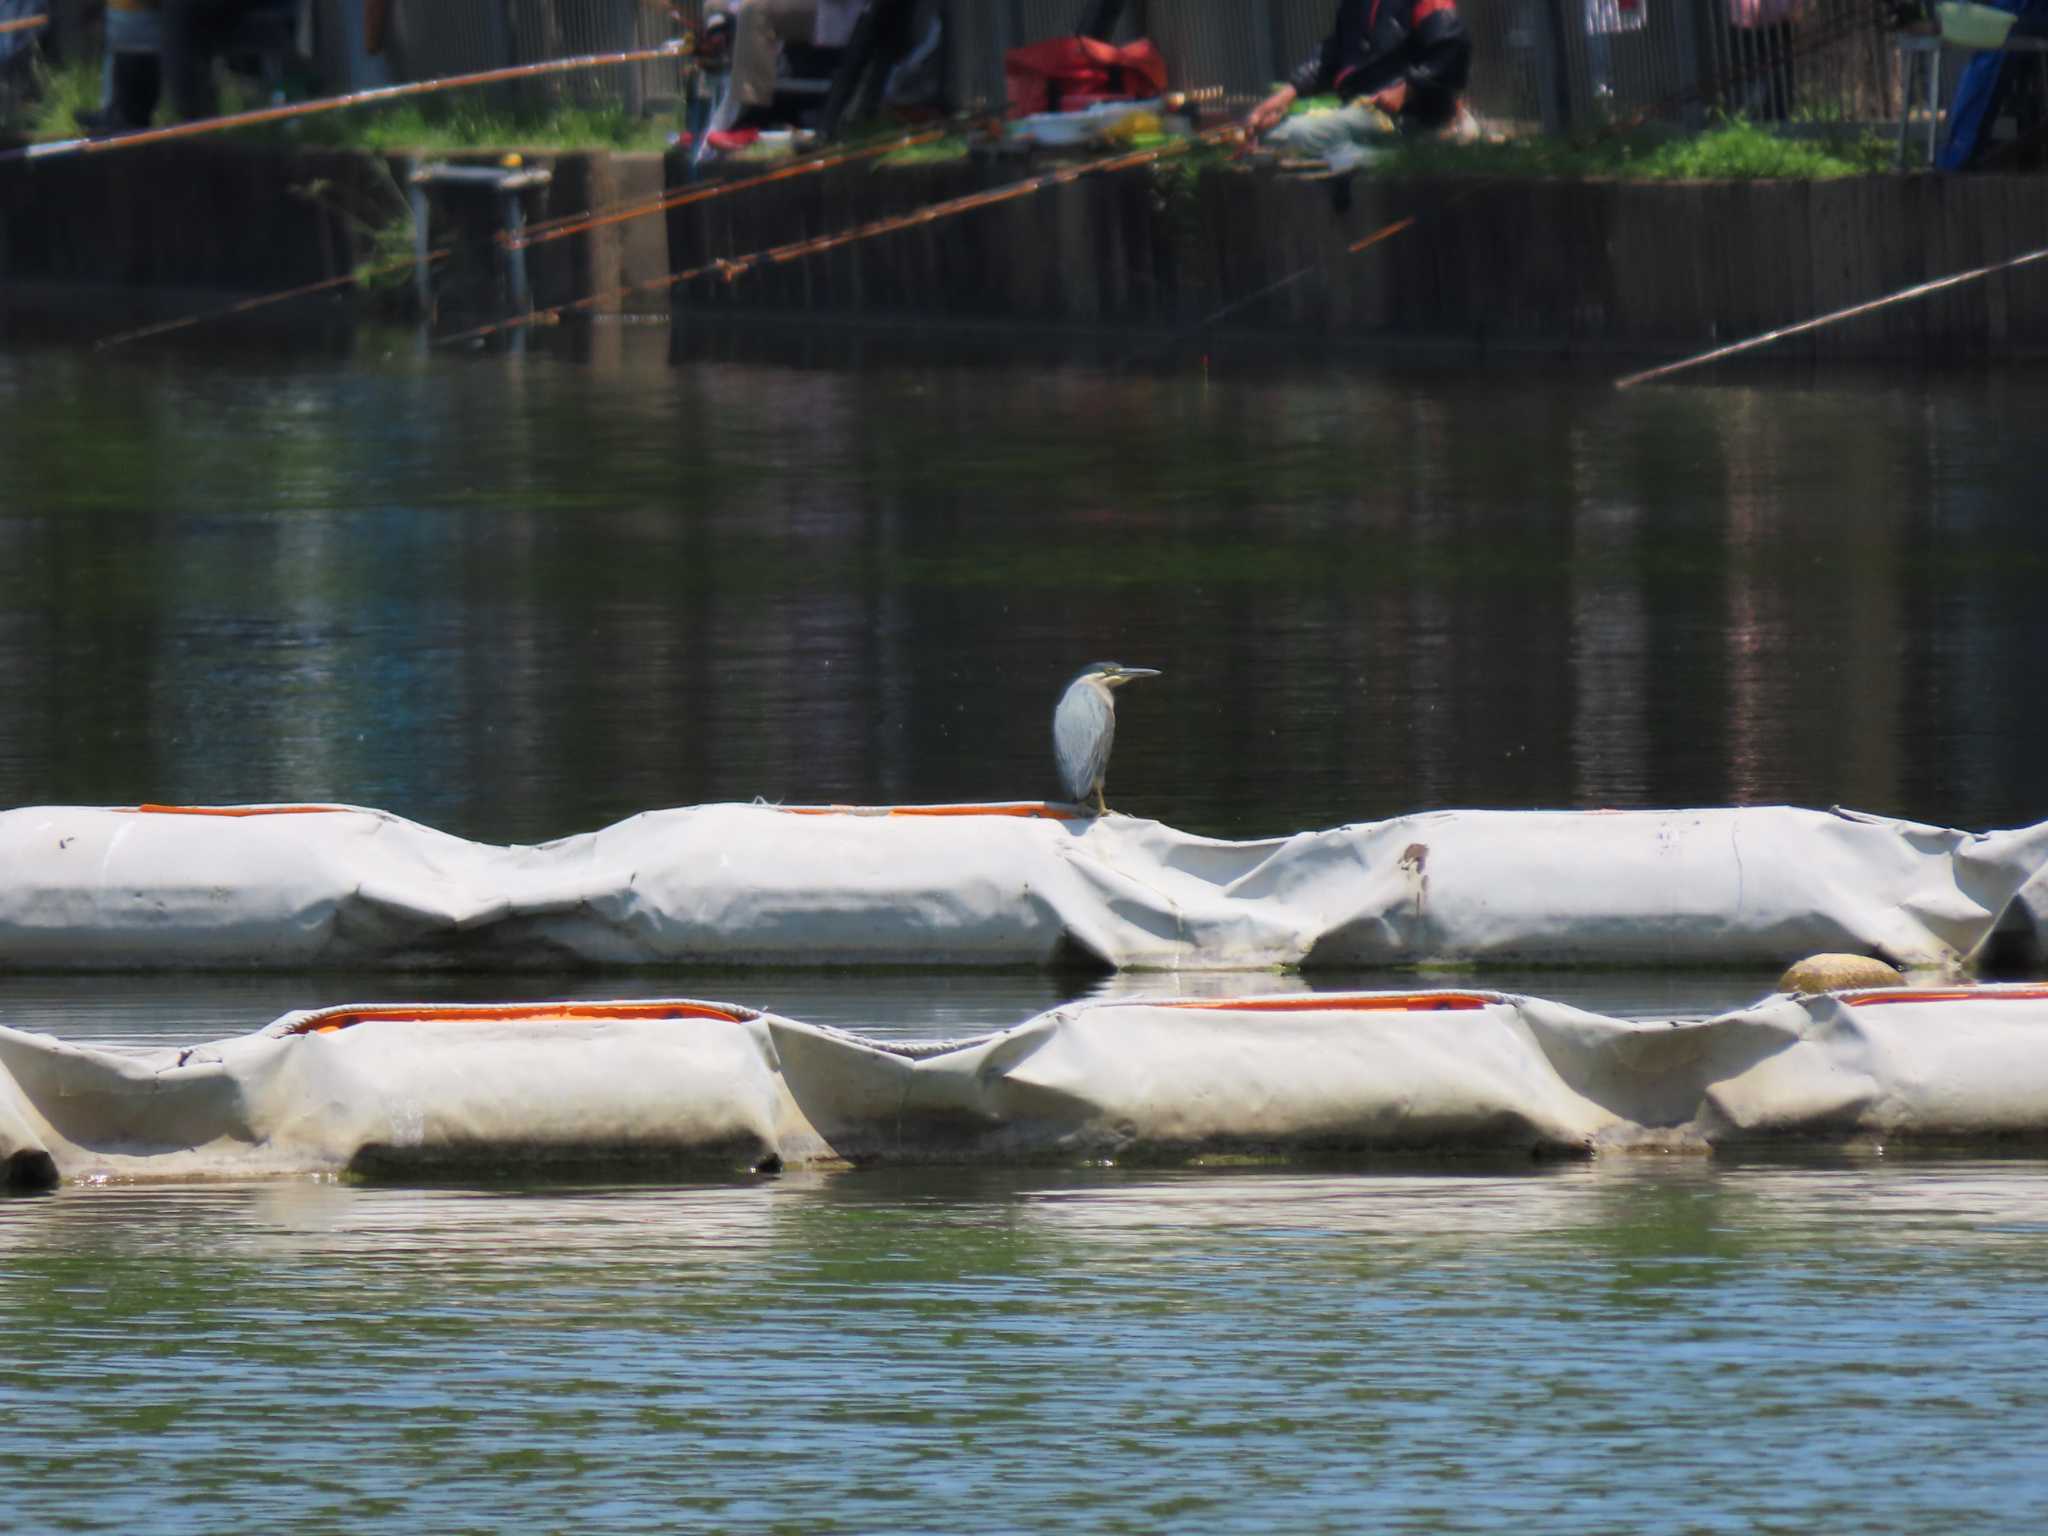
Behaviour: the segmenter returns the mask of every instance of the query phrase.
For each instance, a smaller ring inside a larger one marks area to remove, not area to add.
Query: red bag
[[[1074,110],[1105,100],[1145,99],[1163,93],[1168,78],[1164,59],[1151,41],[1142,39],[1120,46],[1081,36],[1047,41],[1005,51],[1005,70],[1009,117],[1021,117],[1040,112]]]

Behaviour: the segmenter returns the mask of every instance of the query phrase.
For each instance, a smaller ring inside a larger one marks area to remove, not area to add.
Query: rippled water
[[[1923,1531],[2024,1529],[2047,1499],[2048,1179],[2037,1167],[1987,1164],[1761,1168],[1630,1163],[1545,1170],[1339,1174],[926,1171],[787,1177],[725,1186],[480,1191],[303,1185],[91,1190],[0,1206],[0,1277],[11,1311],[0,1359],[0,1502],[21,1529],[946,1529]]]
[[[2048,390],[2040,375],[1725,380],[1616,397],[1600,378],[1527,369],[1406,375],[1315,365],[1144,373],[911,358],[875,342],[859,367],[742,349],[670,363],[658,337],[614,337],[595,360],[429,358],[368,335],[332,358],[184,349],[0,354],[0,803],[338,799],[380,805],[471,837],[538,840],[659,805],[723,798],[884,801],[1044,794],[1051,699],[1080,662],[1107,655],[1167,671],[1127,694],[1110,795],[1126,809],[1234,837],[1440,806],[1836,802],[1973,827],[2039,819],[2048,648],[2037,440]],[[631,1187],[108,1186],[0,1203],[0,1529],[1465,1530],[2018,1530],[2048,1501],[2048,1172],[2040,1162],[1768,1165],[1628,1160],[1573,1167],[1378,1164],[1297,1172],[902,1169]],[[605,976],[0,977],[0,1020],[81,1040],[168,1043],[241,1033],[291,1008],[352,999],[697,994],[893,1036],[973,1035],[1064,1001],[1057,977],[751,973]],[[1708,1013],[1754,999],[1768,975],[1459,974],[1634,1016]],[[1265,977],[1103,981],[1097,993],[1309,984]]]

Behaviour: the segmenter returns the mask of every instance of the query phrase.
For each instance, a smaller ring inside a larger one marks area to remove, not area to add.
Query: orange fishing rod
[[[747,273],[1025,197],[1087,176],[1134,168],[1242,133],[1234,123],[1156,147],[1069,166],[987,190],[931,204],[835,232],[786,243],[741,256],[721,258],[648,281],[598,291],[572,301],[438,338],[439,344],[452,345],[527,326],[550,323],[569,311],[591,309],[638,292],[657,292],[716,274],[731,283]]]
[[[45,15],[0,22],[0,34],[31,30],[46,26],[48,19]]]
[[[534,222],[516,234],[500,232],[495,238],[508,249],[515,250],[581,233],[585,231],[648,216],[709,199],[823,171],[900,150],[935,142],[946,136],[948,129],[938,128],[900,136],[878,144],[831,150],[794,160],[769,171],[738,180],[709,183],[674,192],[665,192],[612,204],[599,209]]]
[[[595,214],[576,214],[527,226],[539,235],[518,240],[501,232],[493,238],[509,249],[516,249],[600,225],[755,188],[778,180],[825,169],[869,156],[930,142],[942,136],[946,130],[940,129],[895,138],[883,144],[855,149],[830,151],[809,160],[758,176],[694,187],[681,194],[658,194],[654,201],[642,199],[614,205]],[[409,255],[338,276],[106,336],[95,342],[95,349],[105,349],[178,331],[192,326],[335,289],[396,270],[416,260]],[[443,261],[453,252],[445,248],[430,253],[429,263]]]
[[[878,145],[828,149],[788,163],[771,172],[741,181],[716,183],[711,189],[695,188],[659,193],[584,213],[535,222],[516,235],[500,233],[498,240],[513,250],[594,227],[647,216],[732,191],[744,190],[898,150],[935,142],[956,131],[986,120],[986,113],[964,111],[936,125]],[[1220,99],[1223,87],[1211,86],[1171,94],[1170,106]],[[989,130],[992,135],[999,130],[999,124]]]
[[[190,314],[103,337],[94,343],[95,350],[103,350],[132,342],[172,333],[189,327],[359,283],[367,279],[419,264],[413,253],[402,257],[360,268],[348,273],[277,292],[254,296],[213,309]],[[425,258],[428,266],[439,262],[453,254],[449,248],[430,251]]]
[[[138,129],[110,135],[54,141],[0,151],[0,163],[109,152],[351,108],[370,106],[441,91],[506,82],[543,75],[662,59],[685,59],[693,56],[693,44],[687,38],[652,47],[605,54],[580,55],[426,80],[375,87],[336,96],[283,104],[159,127]]]

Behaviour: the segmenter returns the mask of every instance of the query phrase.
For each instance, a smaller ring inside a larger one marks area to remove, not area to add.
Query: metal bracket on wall
[[[500,209],[499,274],[502,300],[508,313],[523,314],[532,308],[524,244],[517,238],[525,225],[524,191],[551,183],[552,171],[532,167],[464,166],[437,162],[413,168],[409,175],[415,245],[415,289],[421,315],[431,321],[430,261],[432,248],[429,186],[446,185],[482,188],[497,194]]]

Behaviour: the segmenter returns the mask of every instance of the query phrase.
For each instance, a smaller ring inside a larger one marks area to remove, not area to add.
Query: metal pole
[[[1270,3],[1263,7],[1263,21],[1256,15],[1247,18],[1251,49],[1251,67],[1255,76],[1254,93],[1263,96],[1278,77],[1279,62],[1283,45],[1280,36],[1280,23],[1275,6]]]
[[[645,96],[642,66],[635,64],[626,67],[623,93],[625,111],[629,118],[637,121],[645,115]],[[638,23],[640,7],[637,0],[614,0],[621,25],[620,35],[627,47],[637,47],[640,42]]]
[[[1089,0],[1076,26],[1076,36],[1111,42],[1125,8],[1126,0]]]
[[[519,238],[525,224],[522,194],[516,189],[501,191],[501,221],[505,236],[503,243],[504,281],[509,311],[523,314],[530,306],[525,242]]]
[[[1699,131],[1704,125],[1705,117],[1699,90],[1701,82],[1700,53],[1701,34],[1721,0],[1674,0],[1678,7],[1675,32],[1678,84],[1683,100],[1681,119],[1688,131]]]
[[[1546,134],[1562,136],[1569,133],[1571,119],[1569,82],[1562,0],[1540,0],[1542,21],[1539,50],[1540,90],[1543,127]]]
[[[530,304],[525,247],[517,238],[525,222],[522,195],[517,189],[501,191],[502,223],[508,238],[502,255],[504,283],[509,299],[509,311],[516,314],[529,312]],[[525,352],[527,337],[523,328],[507,338],[508,350],[516,354]]]
[[[415,264],[414,275],[415,298],[424,333],[432,324],[430,245],[431,208],[426,188],[416,177],[420,167],[416,157],[408,157],[404,163],[413,223]]]

